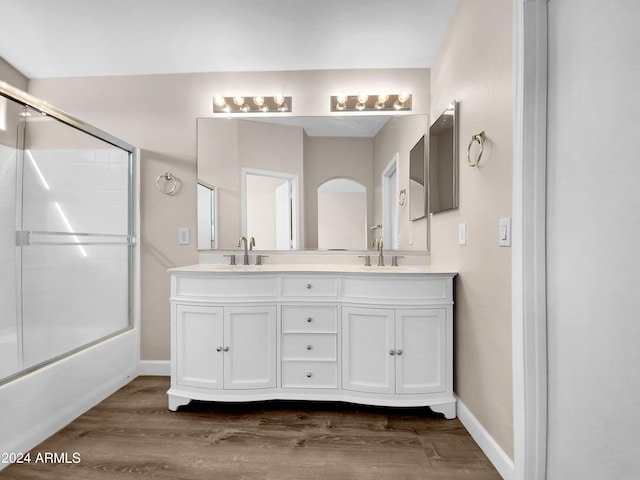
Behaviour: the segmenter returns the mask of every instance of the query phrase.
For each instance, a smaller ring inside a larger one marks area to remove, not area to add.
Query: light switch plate
[[[179,228],[178,235],[178,240],[180,245],[189,245],[190,243],[190,232],[189,228]]]
[[[503,218],[499,220],[498,242],[499,246],[510,247],[511,245],[511,218]]]
[[[467,225],[466,223],[462,223],[458,225],[458,244],[461,245],[466,245],[467,243]]]

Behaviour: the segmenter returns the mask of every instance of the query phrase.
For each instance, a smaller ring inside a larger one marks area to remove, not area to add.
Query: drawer
[[[381,276],[354,276],[342,279],[342,298],[347,301],[352,299],[357,300],[382,300],[395,302],[412,301],[452,301],[451,279],[443,277],[425,276],[409,278],[385,278]]]
[[[282,362],[282,388],[337,388],[337,362]]]
[[[314,360],[329,361],[333,361],[337,360],[337,336],[334,334],[286,334],[282,336],[282,360],[304,360],[309,361]]]
[[[302,297],[307,298],[330,297],[336,298],[338,294],[338,281],[336,277],[314,276],[298,276],[292,277],[286,276],[282,278],[282,289],[281,293],[283,297]]]
[[[282,333],[337,333],[338,306],[282,306],[282,307]]]
[[[227,299],[266,298],[276,298],[276,278],[258,276],[226,274],[220,275],[202,275],[174,274],[172,296],[195,298]]]

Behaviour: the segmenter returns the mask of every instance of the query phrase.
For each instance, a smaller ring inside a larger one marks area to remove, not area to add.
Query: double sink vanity
[[[171,387],[168,392],[169,408],[173,410],[194,400],[228,402],[276,400],[340,401],[383,406],[427,406],[449,418],[457,416],[453,387],[453,272],[441,271],[426,265],[378,266],[323,263],[273,263],[261,265],[230,265],[205,263],[170,269],[171,281]]]

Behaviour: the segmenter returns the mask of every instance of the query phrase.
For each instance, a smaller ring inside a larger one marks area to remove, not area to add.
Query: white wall
[[[605,479],[628,480],[640,478],[640,410],[637,405],[640,394],[640,309],[638,303],[640,288],[640,251],[637,242],[640,231],[640,165],[637,140],[640,127],[640,71],[638,48],[640,41],[640,3],[634,0],[603,2],[599,0],[559,0],[549,2],[549,60],[547,228],[548,236],[548,347],[549,385],[548,480],[578,479],[587,480]]]

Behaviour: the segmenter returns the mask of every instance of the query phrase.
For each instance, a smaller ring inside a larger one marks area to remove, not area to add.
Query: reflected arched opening
[[[367,249],[367,194],[365,186],[353,180],[345,178],[336,178],[321,184],[317,189],[318,211],[318,249]]]

